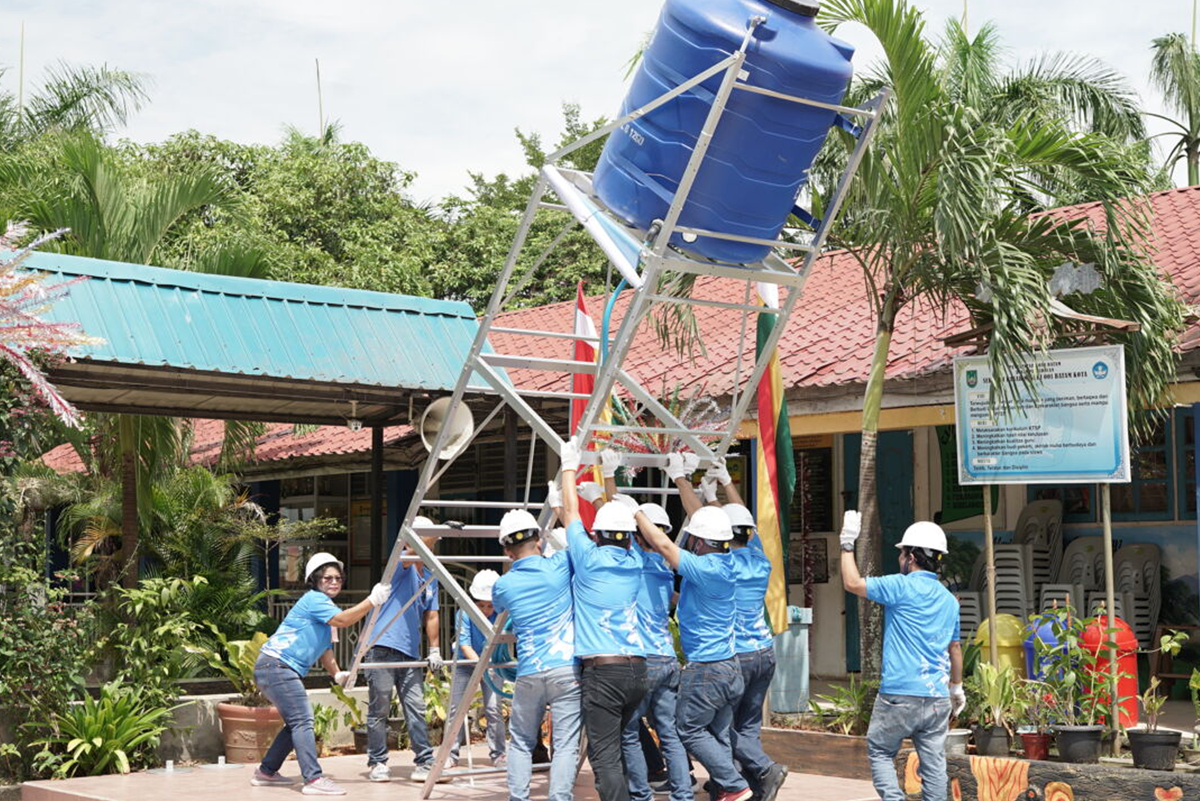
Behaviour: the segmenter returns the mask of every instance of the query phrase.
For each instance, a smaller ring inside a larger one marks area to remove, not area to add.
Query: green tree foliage
[[[1152,45],[1151,80],[1162,92],[1168,106],[1178,115],[1179,119],[1156,115],[1151,115],[1170,123],[1173,129],[1161,135],[1174,140],[1166,158],[1165,168],[1169,171],[1181,160],[1186,161],[1188,185],[1200,184],[1200,54],[1184,34],[1174,33],[1154,39]]]
[[[147,79],[139,74],[107,67],[72,67],[62,62],[47,69],[41,83],[26,89],[23,105],[17,92],[0,91],[0,151],[7,151],[54,131],[86,131],[104,133],[124,124],[129,114],[139,109],[147,99],[146,89]],[[7,70],[0,70],[0,78],[6,74]]]

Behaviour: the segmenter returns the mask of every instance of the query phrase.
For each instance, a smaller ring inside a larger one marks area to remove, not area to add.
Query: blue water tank
[[[831,104],[839,104],[851,78],[853,47],[826,34],[815,25],[816,4],[804,0],[667,0],[620,111],[621,116],[642,106],[720,61],[739,47],[752,17],[766,17],[751,40],[744,67],[749,85]],[[832,111],[735,89],[728,102],[679,221],[684,226],[771,240],[776,239],[807,179],[808,172],[836,116]],[[723,72],[611,134],[594,173],[595,192],[611,210],[642,230],[664,218],[723,77]],[[704,237],[688,243],[678,234],[671,243],[700,256],[731,263],[758,263],[770,252],[765,246]]]

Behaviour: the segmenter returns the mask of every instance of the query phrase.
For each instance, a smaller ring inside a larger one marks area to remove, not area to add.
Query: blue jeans
[[[683,668],[676,710],[676,721],[678,734],[687,751],[706,768],[712,780],[722,792],[739,792],[747,788],[748,784],[738,771],[734,763],[730,738],[734,707],[745,690],[740,665],[735,658],[713,662],[690,663]]]
[[[294,748],[304,782],[310,782],[322,776],[322,770],[318,762],[313,722],[313,712],[300,675],[292,668],[277,658],[263,653],[255,664],[255,683],[264,696],[277,708],[285,723],[262,760],[260,767],[266,773],[278,773],[286,757]]]
[[[776,668],[775,651],[773,645],[758,651],[736,655],[743,675],[744,689],[743,695],[734,709],[731,733],[731,740],[734,756],[752,787],[759,787],[767,772],[774,763],[764,752],[761,739],[762,715],[764,703]]]
[[[493,760],[505,754],[505,724],[501,711],[501,699],[485,682],[481,682],[484,712],[487,721],[486,736],[490,756]],[[467,685],[473,672],[474,666],[468,665],[455,666],[451,687],[451,703],[449,717],[453,717],[466,691]],[[455,738],[450,754],[451,758],[457,761],[461,744],[466,738],[461,730]],[[468,729],[465,722],[462,730]]]
[[[416,765],[427,766],[432,764],[433,750],[428,737],[425,714],[424,691],[424,667],[402,668],[368,669],[364,671],[367,676],[369,699],[367,719],[368,766],[388,762],[387,730],[393,687],[398,692]],[[371,648],[365,662],[395,662],[416,661],[414,657],[392,648],[377,645]]]
[[[646,716],[659,739],[660,748],[665,761],[671,790],[670,801],[695,801],[686,752],[676,730],[676,708],[680,678],[680,669],[675,656],[648,656],[646,661],[647,673],[647,692],[630,723],[623,732],[622,743],[631,801],[651,801],[653,794],[648,782],[648,770],[639,735],[639,723]]]
[[[867,749],[874,787],[884,801],[904,801],[907,797],[900,789],[895,759],[904,738],[911,738],[919,759],[923,801],[946,801],[948,784],[944,749],[951,707],[949,699],[898,695],[885,695],[880,692],[875,701],[867,737]]]
[[[517,678],[515,684],[509,726],[511,739],[508,759],[507,780],[510,801],[528,801],[532,767],[532,752],[537,743],[544,715],[548,707],[551,715],[553,755],[550,767],[548,801],[572,801],[577,766],[582,714],[580,672],[578,666],[564,666]]]

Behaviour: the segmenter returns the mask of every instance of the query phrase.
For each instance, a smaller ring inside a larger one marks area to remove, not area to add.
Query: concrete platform
[[[290,788],[250,787],[253,765],[220,770],[196,768],[174,775],[142,773],[26,783],[22,789],[22,801],[240,801],[281,801],[301,798],[299,781]],[[392,754],[389,760],[393,780],[388,783],[372,783],[367,780],[366,757],[359,755],[321,759],[323,772],[348,790],[345,798],[363,801],[420,801],[420,784],[407,780],[412,768],[412,754]],[[779,801],[878,801],[869,782],[792,773],[777,797]],[[507,798],[504,775],[496,774],[469,779],[462,777],[436,787],[430,800],[461,801],[502,801]],[[576,782],[575,797],[581,801],[595,801],[597,797],[591,772],[586,762]],[[534,775],[530,794],[535,799],[546,799],[548,778],[542,773]],[[283,775],[298,777],[299,771],[293,759],[284,765]],[[479,745],[476,766],[487,766],[486,749]],[[697,775],[703,777],[703,770],[697,765]]]

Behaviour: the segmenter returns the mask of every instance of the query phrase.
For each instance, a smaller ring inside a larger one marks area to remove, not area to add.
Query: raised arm
[[[861,530],[861,516],[859,512],[853,510],[845,512],[843,526],[839,539],[841,550],[841,569],[843,586],[846,591],[860,597],[866,597],[866,580],[860,575],[855,558],[855,544]]]
[[[580,463],[580,452],[575,438],[573,437],[564,444],[560,454],[561,470],[562,519],[564,526],[568,526],[573,522],[581,520],[576,485],[576,476]]]
[[[703,506],[702,502],[696,494],[691,482],[691,474],[695,471],[698,461],[694,454],[675,452],[668,455],[668,460],[665,472],[678,488],[682,504],[687,517]]]
[[[721,457],[708,470],[706,474],[709,478],[715,479],[725,491],[726,499],[727,503],[733,503],[745,505],[736,486],[733,482],[727,467],[725,458]]]
[[[638,511],[634,516],[640,532],[650,546],[657,552],[663,556],[672,569],[677,569],[681,558],[679,546],[669,537],[642,512]]]

